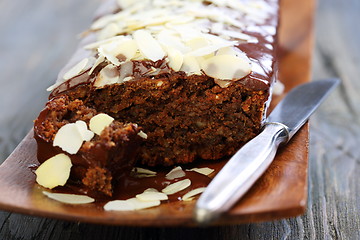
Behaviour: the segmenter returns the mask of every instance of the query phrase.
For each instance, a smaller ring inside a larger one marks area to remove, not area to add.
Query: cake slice
[[[73,157],[74,166],[72,173],[75,179],[81,179],[82,184],[109,195],[110,187],[98,187],[99,178],[107,182],[120,175],[122,170],[117,166],[128,160],[129,167],[136,162],[151,166],[161,165],[166,166],[193,162],[198,159],[215,160],[231,156],[246,142],[259,133],[271,96],[271,85],[276,80],[277,68],[276,52],[277,48],[278,0],[205,0],[176,0],[172,1],[162,0],[129,1],[122,0],[107,14],[100,16],[86,33],[76,53],[70,62],[62,71],[55,85],[49,88],[51,92],[47,106],[35,122],[35,137],[38,141],[38,154],[40,162],[62,151],[53,144],[54,138],[61,126],[81,120],[89,124],[89,118],[99,113],[113,117],[114,122],[93,140],[85,142],[74,156],[85,159],[95,155],[94,164],[104,170],[83,165]],[[106,141],[115,142],[115,147],[105,148],[100,153],[94,151],[94,146],[107,146]],[[125,134],[127,141],[117,135],[118,131]],[[72,112],[58,117],[64,110]],[[102,162],[106,162],[104,169]]]

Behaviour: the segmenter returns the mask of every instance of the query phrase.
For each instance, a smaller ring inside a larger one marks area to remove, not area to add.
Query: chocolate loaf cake
[[[38,143],[38,160],[42,162],[62,151],[71,157],[73,165],[70,179],[75,179],[92,189],[111,195],[111,180],[121,175],[123,164],[128,169],[136,162],[151,166],[161,165],[166,166],[193,162],[197,159],[217,160],[232,155],[246,142],[259,133],[270,100],[272,83],[276,80],[277,69],[276,52],[277,44],[278,0],[187,0],[141,0],[121,0],[107,4],[112,12],[98,17],[84,36],[79,48],[68,65],[62,70],[56,83],[48,89],[51,93],[47,105],[35,122],[35,137]],[[101,112],[114,120],[93,138],[84,139],[78,151],[70,152],[53,143],[61,127],[80,120],[90,127],[90,119]],[[93,176],[101,176],[102,183]]]

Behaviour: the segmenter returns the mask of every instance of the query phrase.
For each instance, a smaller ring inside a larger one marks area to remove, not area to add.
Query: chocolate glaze
[[[252,65],[252,72],[248,75],[236,81],[248,88],[256,91],[269,89],[276,76],[277,68],[276,61],[277,63],[277,36],[276,34],[278,26],[279,16],[274,14],[269,17],[264,24],[257,24],[246,27],[243,33],[255,38],[257,40],[253,42],[242,42],[236,46],[246,54],[250,60]],[[167,64],[167,63],[164,59],[153,63],[147,60],[141,61],[133,61],[134,65],[133,70],[135,79],[143,77],[155,76],[149,73],[152,67],[162,66],[160,71],[156,74],[169,73],[174,72]],[[80,75],[66,81],[52,91],[49,98],[65,92],[80,85],[92,84],[96,75],[94,74],[90,75],[83,73]],[[78,53],[72,58],[81,59],[91,56],[89,51],[77,51]],[[87,43],[90,43],[96,39],[94,33],[90,33],[84,38],[83,42]],[[268,0],[266,1],[273,10],[278,8],[276,1]],[[81,43],[79,49],[83,48],[84,43]],[[60,74],[58,81],[61,81],[61,76]],[[244,21],[246,20],[240,18],[239,20]],[[65,68],[70,69],[69,65]],[[65,72],[63,68],[62,72]]]
[[[150,169],[157,172],[157,176],[151,177],[137,178],[131,175],[127,175],[122,178],[115,187],[113,196],[111,197],[103,195],[98,192],[93,191],[78,184],[70,181],[66,186],[53,189],[53,192],[79,194],[85,194],[94,198],[95,198],[97,204],[102,205],[111,200],[124,200],[135,197],[138,194],[149,188],[154,188],[161,192],[161,190],[170,184],[186,179],[190,179],[191,185],[187,188],[174,194],[168,196],[168,200],[161,202],[168,202],[181,201],[183,196],[188,192],[194,189],[207,186],[213,177],[217,174],[227,161],[227,159],[209,162],[201,161],[196,164],[191,164],[183,166],[183,169],[186,175],[183,177],[172,180],[168,180],[165,176],[172,168],[152,168]],[[190,169],[194,167],[208,167],[216,170],[208,176],[192,171],[186,171],[186,169]]]

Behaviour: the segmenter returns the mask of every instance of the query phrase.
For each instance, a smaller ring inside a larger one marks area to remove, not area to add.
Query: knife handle
[[[273,160],[279,145],[289,140],[289,132],[287,127],[280,123],[272,123],[266,123],[261,133],[241,148],[228,162],[210,183],[203,194],[200,197],[196,204],[194,215],[197,222],[202,223],[207,223],[230,209],[249,189],[255,182],[265,171],[269,166]]]

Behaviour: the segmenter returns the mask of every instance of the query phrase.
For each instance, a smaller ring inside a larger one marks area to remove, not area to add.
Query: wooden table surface
[[[0,211],[0,239],[165,239],[325,239],[360,239],[360,93],[360,32],[360,0],[319,0],[316,18],[316,37],[313,64],[313,78],[338,77],[342,79],[342,84],[321,107],[310,120],[309,192],[308,207],[305,215],[299,217],[271,222],[207,228],[144,228],[107,226],[68,222]],[[41,0],[0,0],[0,151],[0,162],[6,158],[31,128],[33,120],[41,109],[48,95],[44,89],[54,81],[60,69],[66,62],[78,43],[75,36],[90,24],[92,15],[101,0],[55,0],[51,1]]]

